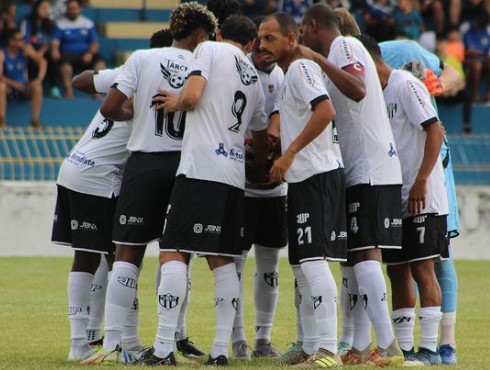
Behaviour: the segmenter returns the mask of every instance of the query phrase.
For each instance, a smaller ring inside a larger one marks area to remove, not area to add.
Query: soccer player
[[[205,256],[215,280],[216,333],[206,365],[224,366],[228,364],[228,348],[239,297],[239,282],[233,258],[241,256],[241,240],[244,211],[245,161],[244,136],[247,128],[251,130],[253,143],[252,148],[258,168],[265,174],[266,157],[268,149],[263,95],[256,71],[245,54],[251,50],[257,31],[255,24],[247,17],[234,15],[224,21],[217,35],[218,42],[204,42],[195,51],[187,82],[179,96],[160,90],[163,97],[155,97],[158,107],[163,106],[167,113],[182,110],[187,113],[187,124],[182,147],[182,155],[160,245],[161,279],[159,290],[159,322],[155,343],[143,356],[138,363],[145,365],[175,365],[174,338],[180,307],[187,294],[187,282],[186,278],[189,253],[196,253]]]
[[[69,316],[71,333],[71,344],[68,359],[72,361],[80,361],[92,355],[94,351],[89,343],[97,338],[87,338],[88,320],[91,313],[91,291],[94,275],[99,265],[106,265],[105,259],[113,261],[114,247],[112,240],[112,226],[117,197],[119,196],[121,180],[124,167],[129,156],[126,146],[131,129],[129,122],[116,122],[105,119],[98,111],[82,137],[61,165],[57,181],[58,192],[53,226],[52,239],[54,243],[73,246],[74,258],[68,281]],[[101,93],[109,90],[119,70],[104,70],[90,76],[96,91]]]
[[[302,350],[282,363],[304,367],[336,367],[342,364],[337,354],[337,313],[336,309],[337,287],[326,260],[346,260],[345,187],[342,158],[332,129],[335,112],[325,85],[320,67],[312,61],[297,58],[299,30],[294,20],[288,13],[276,13],[265,18],[259,28],[260,49],[265,55],[265,61],[276,61],[285,73],[284,82],[277,96],[277,103],[280,119],[280,131],[282,155],[275,161],[271,169],[271,181],[288,181],[288,214],[289,260],[298,285],[304,311],[300,311],[304,334]]]
[[[232,333],[233,359],[250,359],[249,347],[245,338],[243,327],[243,308],[244,300],[242,275],[247,255],[253,243],[255,255],[254,295],[255,313],[255,341],[252,356],[257,357],[277,357],[281,354],[271,344],[271,333],[278,297],[278,285],[279,281],[278,268],[280,248],[285,247],[287,243],[286,214],[286,199],[287,187],[286,183],[278,184],[272,184],[270,189],[260,189],[247,182],[245,188],[245,233],[243,247],[243,256],[235,259],[240,285],[240,297]],[[276,64],[265,60],[265,54],[259,50],[259,42],[257,39],[248,58],[256,68],[265,98],[265,112],[268,118],[273,111],[275,98],[283,82],[284,74],[280,67]],[[268,133],[271,140],[276,141],[274,134]],[[256,20],[256,25],[260,25],[260,20]],[[275,156],[273,152],[268,156]]]
[[[441,316],[441,293],[434,270],[435,259],[448,256],[447,229],[448,200],[444,185],[444,176],[442,162],[439,155],[444,136],[443,130],[431,101],[430,93],[422,82],[407,71],[392,69],[383,60],[379,46],[372,37],[361,35],[360,39],[373,56],[384,91],[386,105],[400,157],[403,178],[402,201],[404,213],[402,251],[384,251],[383,259],[388,265],[388,273],[392,282],[393,290],[393,315],[397,328],[397,339],[407,359],[413,358],[427,365],[433,365],[442,363],[437,348],[438,327]],[[418,352],[414,354],[413,326],[409,324],[414,321],[416,297],[411,280],[411,275],[416,282],[420,296],[420,307],[419,316],[421,328],[421,339]]]
[[[174,39],[172,47],[137,51],[129,58],[101,107],[102,114],[109,120],[125,120],[133,118],[133,125],[127,148],[131,153],[123,176],[121,192],[115,215],[113,239],[116,244],[116,256],[112,274],[108,283],[105,313],[105,336],[102,350],[81,363],[90,364],[119,361],[122,327],[135,298],[138,276],[147,244],[160,238],[166,211],[179,161],[185,122],[185,112],[178,111],[166,115],[152,108],[152,99],[160,86],[177,93],[184,83],[192,56],[192,50],[201,42],[208,39],[215,31],[217,23],[215,17],[203,6],[196,3],[186,3],[177,7],[171,15],[170,26]],[[134,95],[134,113],[123,104]]]
[[[404,360],[393,333],[388,306],[386,284],[381,267],[381,249],[401,249],[401,169],[389,121],[387,115],[381,88],[374,64],[369,54],[359,41],[353,38],[341,36],[338,26],[337,15],[331,7],[325,4],[315,4],[308,9],[301,24],[303,44],[317,52],[310,56],[319,63],[328,78],[326,83],[337,114],[335,121],[338,131],[340,146],[345,165],[346,185],[349,264],[354,267],[346,272],[349,292],[356,307],[354,314],[354,339],[352,351],[360,362],[378,366],[401,366]],[[356,335],[356,329],[369,325],[373,324],[377,339],[377,347],[372,352],[370,331],[362,330],[366,335]]]

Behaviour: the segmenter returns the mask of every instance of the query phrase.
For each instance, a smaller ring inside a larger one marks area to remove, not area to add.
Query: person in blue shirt
[[[54,61],[60,63],[60,70],[63,86],[65,90],[65,98],[73,98],[73,90],[71,85],[74,69],[76,72],[86,69],[92,69],[99,70],[105,68],[105,64],[102,58],[98,53],[99,49],[99,40],[95,25],[91,20],[81,14],[81,6],[79,0],[68,0],[66,6],[66,12],[64,17],[57,21],[56,26],[51,44],[51,56]]]
[[[46,73],[46,62],[34,49],[31,45],[25,44],[22,34],[17,28],[8,32],[7,37],[7,46],[0,50],[0,128],[6,126],[6,119],[7,97],[25,97],[31,99],[32,109],[31,125],[35,128],[42,128],[39,119],[43,97],[42,86],[42,82]],[[37,77],[29,79],[27,71],[27,64],[29,59],[37,63],[38,69]]]

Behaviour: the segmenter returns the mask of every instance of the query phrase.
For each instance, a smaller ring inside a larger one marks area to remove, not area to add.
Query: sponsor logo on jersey
[[[342,39],[340,43],[340,47],[346,59],[350,61],[353,57],[351,50],[345,39]]]
[[[258,81],[258,77],[255,71],[249,63],[244,60],[239,56],[235,56],[235,63],[236,69],[239,74],[241,82],[246,86],[253,84],[254,84]]]
[[[422,98],[419,91],[416,86],[412,81],[407,81],[407,84],[410,92],[414,95],[416,99],[422,107],[425,106],[425,102]]]
[[[392,157],[397,156],[397,153],[392,142],[389,143],[390,149],[388,152],[389,157]]]
[[[70,162],[78,165],[79,164],[91,167],[94,167],[96,164],[96,162],[88,158],[87,158],[82,154],[80,154],[76,152],[72,152],[69,157],[68,159]]]
[[[387,112],[390,119],[393,119],[397,111],[397,103],[388,103],[387,106]]]
[[[168,82],[172,88],[177,89],[181,88],[185,82],[185,73],[181,73],[187,71],[188,67],[183,65],[180,65],[171,60],[166,60],[166,65],[160,63],[160,70],[164,79],[168,81]]]
[[[217,149],[215,151],[216,155],[224,155],[222,156],[226,157],[228,156],[228,152],[224,149],[224,143],[220,142]]]
[[[302,75],[306,81],[309,85],[314,86],[316,82],[314,77],[311,74],[308,69],[308,68],[305,63],[301,62],[299,64],[300,71]]]

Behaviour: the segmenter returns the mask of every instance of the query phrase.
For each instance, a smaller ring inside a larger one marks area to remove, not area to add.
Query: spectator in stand
[[[50,10],[50,4],[49,0],[36,0],[33,5],[32,12],[23,19],[20,29],[24,36],[25,43],[32,45],[39,55],[43,57],[48,63],[48,70],[47,77],[51,90],[51,95],[57,98],[62,97],[56,82],[56,69],[51,60],[49,51],[50,43],[55,27],[54,21],[49,18]],[[29,76],[37,74],[37,64],[29,60],[28,67]]]
[[[490,60],[489,56],[490,50],[490,32],[489,13],[482,7],[480,12],[474,14],[468,31],[464,34],[465,56],[465,62],[467,70],[468,83],[472,101],[477,102],[481,100],[480,95],[480,84],[483,74],[486,74],[486,94],[483,100],[490,101]]]
[[[244,14],[240,2],[237,0],[208,0],[206,4],[207,8],[215,15],[218,20],[219,28],[224,20],[229,16],[235,14]]]
[[[414,5],[414,0],[398,0],[398,6],[394,13],[394,19],[397,36],[401,36],[413,40],[419,40],[422,31],[424,27],[423,19],[420,12]]]
[[[277,8],[277,0],[238,0],[242,7],[243,13],[247,16],[252,19],[261,16],[275,12]]]
[[[16,5],[14,0],[3,0],[0,3],[0,47],[6,46],[6,41],[7,33],[11,30],[16,28],[15,21]]]
[[[365,31],[379,42],[394,39],[396,34],[395,31],[394,20],[393,16],[396,4],[395,0],[366,0],[365,4],[365,8],[363,16],[363,20],[365,24]]]
[[[46,62],[34,49],[31,45],[24,43],[24,39],[21,33],[18,29],[13,29],[7,35],[7,46],[0,50],[0,127],[6,126],[6,113],[7,97],[12,98],[18,97],[22,98],[26,97],[31,99],[32,111],[31,126],[35,128],[43,128],[39,120],[43,96],[42,89],[42,82],[46,73]],[[27,73],[27,64],[29,58],[37,63],[38,67],[38,75],[33,79],[29,80]]]
[[[293,18],[297,24],[299,24],[305,13],[308,8],[313,4],[313,0],[280,0],[278,6],[278,11],[289,13]]]
[[[449,98],[454,97],[461,92],[466,87],[465,79],[466,79],[463,65],[465,57],[464,43],[462,42],[462,38],[459,30],[456,26],[451,26],[447,33],[447,38],[445,39],[438,40],[436,52],[439,57],[444,63],[453,67],[458,73],[460,77],[460,81],[451,88],[444,91],[441,98]]]
[[[79,0],[68,0],[66,6],[66,13],[64,17],[57,21],[55,30],[51,44],[52,48],[51,53],[51,57],[55,62],[59,62],[62,81],[65,91],[65,98],[73,98],[73,90],[71,86],[71,80],[73,76],[73,71],[77,72],[81,70],[90,69],[100,70],[105,68],[105,63],[98,53],[99,47],[98,35],[94,24],[92,21],[81,14],[81,6]]]
[[[419,5],[420,11],[426,24],[432,24],[432,28],[440,38],[444,33],[448,26],[452,26],[459,25],[462,6],[462,3],[466,3],[473,2],[473,0],[469,1],[453,0],[420,0]]]

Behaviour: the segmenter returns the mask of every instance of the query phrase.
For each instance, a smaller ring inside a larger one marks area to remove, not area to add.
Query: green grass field
[[[4,257],[0,259],[1,284],[0,305],[0,369],[51,369],[78,368],[82,365],[67,362],[69,346],[69,325],[67,317],[67,305],[66,284],[71,262],[70,258]],[[459,304],[457,330],[457,338],[459,365],[453,369],[490,369],[487,359],[490,355],[490,294],[488,290],[490,261],[457,261],[456,266],[459,276]],[[213,278],[204,260],[196,260],[192,269],[192,295],[187,324],[189,337],[202,348],[209,351],[214,333]],[[273,333],[273,343],[282,350],[295,339],[296,332],[292,290],[293,278],[286,260],[282,259],[280,267],[280,296]],[[140,335],[146,346],[153,343],[157,321],[154,282],[157,259],[148,256],[139,282],[140,312]],[[245,320],[247,328],[247,338],[253,343],[254,319],[252,294],[253,260],[249,260],[244,274],[246,294]],[[271,360],[254,360],[247,363],[232,363],[230,367],[240,369],[279,369]],[[332,264],[335,277],[339,277],[338,265]],[[433,369],[448,369],[444,365]]]

